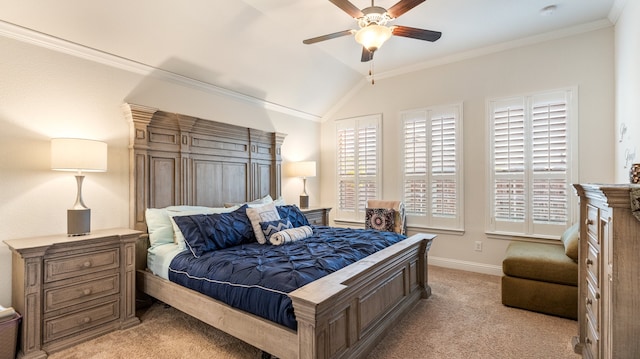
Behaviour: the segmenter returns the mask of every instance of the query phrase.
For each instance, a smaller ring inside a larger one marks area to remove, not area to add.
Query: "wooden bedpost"
[[[130,188],[130,227],[145,232],[147,231],[144,214],[148,200],[148,192],[145,185],[148,172],[147,152],[149,148],[149,139],[147,127],[158,109],[134,104],[124,103],[123,108],[125,116],[130,123],[130,143],[129,147],[130,159],[130,178],[129,182]]]
[[[282,166],[281,147],[284,141],[286,134],[275,132],[273,135],[273,147],[274,149],[273,154],[272,165],[273,167],[271,185],[271,194],[274,199],[278,199],[282,195],[281,191],[282,185]]]

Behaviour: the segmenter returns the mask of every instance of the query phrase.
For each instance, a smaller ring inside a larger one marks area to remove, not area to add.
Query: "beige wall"
[[[335,207],[335,120],[367,114],[383,113],[383,164],[383,198],[388,199],[401,198],[401,165],[399,112],[408,109],[463,102],[465,221],[465,235],[439,234],[430,252],[432,263],[489,273],[500,273],[500,265],[509,240],[488,238],[485,233],[486,199],[487,136],[486,103],[488,98],[523,94],[539,91],[576,86],[579,93],[579,182],[609,182],[613,180],[613,164],[614,90],[613,27],[491,54],[390,78],[376,80],[375,86],[366,85],[329,119],[322,126],[322,142],[321,147],[323,204]],[[483,252],[474,252],[474,241],[483,241]]]
[[[259,104],[199,87],[186,85],[151,74],[143,75],[6,38],[0,37],[1,60],[0,65],[0,176],[0,215],[2,227],[0,231],[0,305],[11,306],[11,253],[1,240],[62,233],[66,233],[66,211],[73,203],[76,194],[75,179],[71,173],[50,171],[50,137],[65,136],[98,139],[108,142],[108,173],[87,173],[83,187],[84,202],[92,209],[92,229],[129,226],[128,124],[120,107],[125,101],[229,123],[288,134],[283,146],[283,160],[319,160],[319,123],[280,112],[269,111]],[[283,178],[283,194],[289,203],[298,203],[298,196],[302,191],[301,180]],[[313,206],[319,198],[319,179],[311,178],[307,184]]]
[[[640,36],[640,1],[626,1],[626,5],[616,24],[615,39],[616,83],[615,91],[616,95],[616,120],[615,133],[616,139],[615,166],[616,182],[623,183],[629,183],[629,165],[633,163],[640,163],[640,65],[640,47],[638,43]]]

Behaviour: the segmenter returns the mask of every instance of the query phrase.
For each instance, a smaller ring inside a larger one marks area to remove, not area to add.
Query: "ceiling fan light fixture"
[[[355,40],[359,43],[365,48],[371,52],[378,50],[383,44],[387,40],[391,37],[392,31],[390,27],[375,24],[371,24],[358,30],[355,36]]]

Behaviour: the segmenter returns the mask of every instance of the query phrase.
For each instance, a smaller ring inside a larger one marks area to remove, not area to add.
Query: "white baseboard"
[[[501,276],[503,275],[502,267],[500,266],[479,263],[439,257],[429,256],[428,261],[429,265],[431,265],[448,268],[468,271],[492,275]]]

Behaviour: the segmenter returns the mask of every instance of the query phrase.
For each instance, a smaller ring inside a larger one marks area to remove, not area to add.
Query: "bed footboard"
[[[290,293],[298,322],[299,359],[352,358],[364,357],[376,345],[378,340],[407,312],[422,298],[430,297],[431,291],[428,282],[427,254],[435,235],[425,234],[416,234],[408,239],[376,253],[328,276],[324,277]]]

